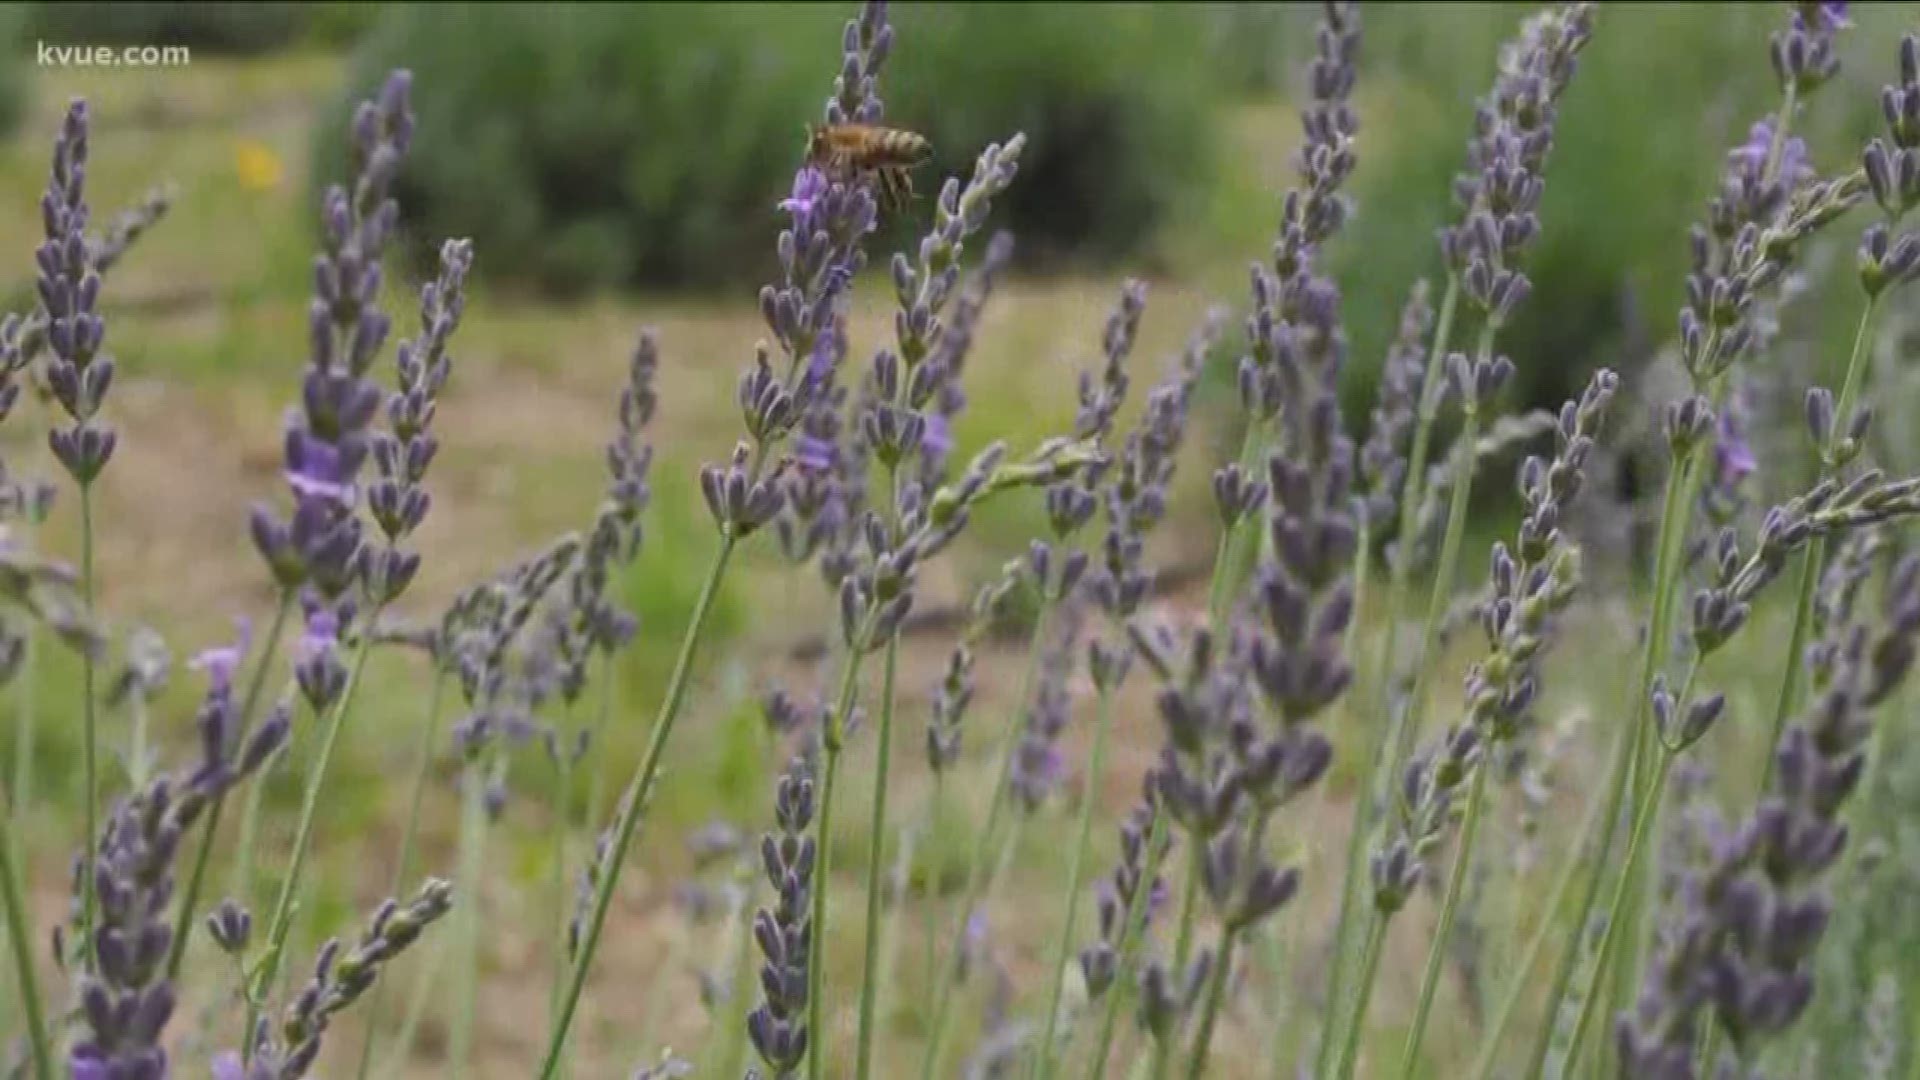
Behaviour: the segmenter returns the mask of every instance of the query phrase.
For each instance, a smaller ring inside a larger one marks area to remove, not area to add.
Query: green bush
[[[4,48],[5,55],[0,55],[0,136],[11,134],[23,119],[30,99],[30,89],[27,82],[27,58],[32,47],[25,34],[27,20],[25,11],[13,6],[0,6],[0,48]]]
[[[404,6],[390,9],[356,53],[351,90],[363,90],[391,66],[408,66],[417,73],[420,141],[401,193],[424,254],[443,235],[471,235],[484,253],[487,272],[558,292],[630,285],[693,287],[757,280],[768,270],[775,210],[801,154],[804,123],[817,118],[834,72],[817,58],[832,52],[850,5]],[[1212,111],[1194,61],[1205,44],[1202,23],[1167,6],[1065,7],[906,5],[897,14],[898,44],[883,85],[891,121],[930,136],[939,158],[917,178],[923,191],[937,189],[938,173],[966,170],[982,144],[1023,129],[1031,139],[1025,170],[1004,211],[1032,253],[1111,255],[1137,251],[1165,216],[1205,176]],[[317,158],[324,176],[339,152],[331,139]]]
[[[1701,217],[1726,153],[1778,99],[1767,58],[1767,36],[1786,19],[1776,6],[1606,5],[1562,106],[1540,214],[1544,232],[1527,265],[1537,287],[1501,343],[1520,366],[1515,399],[1532,406],[1556,405],[1578,389],[1597,365],[1629,366],[1673,335],[1688,260],[1687,229]],[[1498,45],[1513,34],[1534,5],[1460,5],[1437,10],[1411,4],[1368,7],[1360,92],[1363,128],[1356,192],[1359,214],[1334,248],[1357,365],[1370,374],[1348,381],[1349,407],[1360,416],[1407,285],[1418,274],[1440,275],[1433,231],[1459,213],[1446,196],[1448,179],[1463,163],[1469,108],[1493,81]],[[1843,83],[1821,93],[1799,117],[1793,133],[1807,135],[1816,165],[1829,174],[1849,166],[1875,118],[1876,87],[1893,76],[1899,15],[1856,5],[1860,28],[1843,36]],[[1472,339],[1456,333],[1456,349]]]
[[[250,55],[285,47],[300,37],[310,12],[301,4],[281,2],[229,3],[207,2],[61,2],[32,4],[31,21],[35,36],[62,45],[183,45],[215,54]]]
[[[1019,129],[1030,138],[1019,180],[1004,201],[1001,220],[1017,234],[1025,256],[1085,257],[1114,261],[1143,252],[1159,228],[1212,178],[1217,84],[1205,61],[1209,44],[1203,13],[1166,4],[904,4],[894,15],[903,57],[886,82],[891,119],[934,137],[940,174],[966,173],[979,147]]]

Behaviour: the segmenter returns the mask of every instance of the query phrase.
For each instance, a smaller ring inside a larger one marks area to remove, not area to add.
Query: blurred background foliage
[[[108,283],[114,343],[127,383],[113,408],[133,447],[106,483],[107,518],[141,521],[104,547],[112,609],[128,619],[192,614],[181,643],[227,633],[226,615],[269,600],[239,531],[244,501],[276,488],[278,423],[301,355],[318,182],[338,175],[345,106],[394,64],[417,72],[418,143],[405,178],[406,228],[416,261],[448,234],[475,238],[481,278],[463,330],[422,592],[443,595],[581,518],[594,505],[607,396],[637,324],[658,324],[668,357],[654,519],[641,567],[622,584],[644,627],[621,691],[629,702],[652,701],[712,542],[692,476],[738,430],[732,379],[763,327],[753,304],[807,121],[819,118],[847,4],[474,5],[53,3],[0,5],[0,243],[16,261],[4,283],[26,297],[50,132],[69,93],[94,100],[97,206],[106,214],[161,180],[177,186],[175,210]],[[1244,304],[1247,261],[1265,256],[1300,130],[1293,106],[1310,48],[1311,5],[1213,4],[897,4],[898,50],[884,77],[890,120],[932,137],[940,158],[916,177],[924,197],[989,141],[1028,132],[1024,174],[995,215],[1018,235],[1022,271],[997,293],[959,435],[964,453],[995,437],[1025,442],[1071,419],[1068,364],[1087,361],[1119,278],[1140,274],[1154,285],[1139,358],[1150,365],[1174,350],[1208,303]],[[1532,264],[1537,292],[1503,342],[1519,365],[1513,405],[1554,406],[1602,362],[1637,374],[1671,338],[1688,243],[1724,156],[1775,97],[1764,56],[1779,4],[1607,4],[1564,106]],[[1368,4],[1357,104],[1363,119],[1353,221],[1328,254],[1347,297],[1349,416],[1362,420],[1402,299],[1414,278],[1439,272],[1433,232],[1456,213],[1447,194],[1498,51],[1536,4]],[[1894,70],[1893,42],[1914,20],[1912,5],[1854,5],[1840,79],[1796,124],[1822,172],[1844,169],[1875,123],[1877,88]],[[751,578],[721,599],[710,715],[747,715],[767,669],[821,601],[789,574],[777,586]],[[1803,386],[1838,367],[1858,307],[1848,272],[1857,226],[1839,229],[1807,258],[1825,267],[1769,362]],[[662,836],[764,792],[760,745],[717,723],[661,799]],[[960,598],[1037,530],[1038,505],[1006,501],[984,511],[934,591]],[[1920,457],[1919,338],[1912,315],[1893,313],[1907,364],[1883,365],[1882,457],[1909,469]],[[37,70],[34,43],[190,45],[189,72]],[[396,815],[388,777],[407,751],[391,738],[356,750],[344,764],[353,827]],[[1847,963],[1883,940],[1915,941],[1905,879],[1848,930]],[[383,688],[367,730],[400,732],[411,707],[399,662],[374,668]],[[893,307],[876,272],[855,293],[856,342],[881,342]],[[38,751],[50,775],[70,775],[78,725],[56,723]],[[1204,520],[1206,469],[1184,467],[1174,521]],[[1506,483],[1489,479],[1477,531],[1505,529]],[[392,274],[388,310],[410,327],[412,275]],[[929,212],[925,197],[875,252],[900,249]],[[1900,807],[1920,801],[1920,752],[1899,769]],[[1805,460],[1798,421],[1769,429],[1792,449],[1765,462]],[[50,525],[49,550],[74,551],[69,503]],[[1206,449],[1229,453],[1234,435],[1209,416]],[[613,756],[631,762],[644,730],[615,734]],[[17,421],[0,438],[43,448]],[[49,665],[48,685],[71,682],[62,658]],[[1208,529],[1167,537],[1210,545]],[[1750,682],[1772,694],[1770,667]],[[359,847],[334,853],[350,871]]]
[[[843,20],[839,9],[818,5],[478,6],[397,7],[381,18],[354,57],[355,87],[400,64],[414,68],[422,84],[419,149],[403,198],[423,236],[472,233],[521,284],[557,293],[634,286],[683,290],[763,281],[772,259],[764,238],[780,191],[769,181],[792,174],[808,122],[819,120],[822,80],[817,57],[832,54]],[[1029,255],[1103,262],[1140,255],[1205,182],[1219,94],[1193,58],[1202,55],[1204,21],[1171,5],[903,5],[895,27],[912,54],[886,71],[888,121],[932,136],[939,155],[919,182],[930,196],[941,175],[967,170],[981,145],[1025,130],[1033,147],[1002,219],[1020,236]],[[320,174],[330,175],[331,154],[321,154]]]
[[[559,297],[631,289],[683,292],[737,290],[765,278],[772,207],[800,152],[803,125],[819,116],[822,55],[831,55],[844,12],[829,4],[393,4],[42,3],[0,21],[0,32],[58,41],[180,43],[220,55],[287,49],[350,51],[349,75],[337,101],[350,101],[393,65],[419,73],[420,143],[404,185],[416,259],[430,258],[433,236],[473,236],[493,283]],[[989,141],[1023,130],[1031,139],[1023,177],[1002,211],[1028,267],[1199,275],[1224,298],[1241,292],[1239,266],[1264,246],[1296,125],[1284,104],[1301,73],[1311,6],[1216,2],[1203,4],[905,4],[896,15],[906,53],[887,70],[889,121],[930,135],[939,155],[919,180],[927,195]],[[1685,267],[1685,233],[1712,187],[1721,156],[1755,118],[1742,111],[1769,99],[1769,72],[1754,62],[1778,13],[1766,5],[1611,4],[1567,102],[1542,214],[1546,233],[1531,267],[1539,296],[1507,339],[1523,373],[1517,392],[1531,406],[1561,401],[1600,360],[1632,366],[1666,337]],[[1359,414],[1407,284],[1436,267],[1431,233],[1454,212],[1444,195],[1461,158],[1470,106],[1489,82],[1499,48],[1533,4],[1368,4],[1357,219],[1333,255],[1347,291],[1355,361],[1348,405]],[[1842,76],[1856,85],[1828,96],[1804,129],[1823,163],[1871,127],[1874,83],[1890,58],[1859,54],[1904,18],[1897,6],[1860,5]],[[313,176],[334,175],[339,124],[319,122]],[[18,119],[22,80],[0,64],[0,123]]]
[[[844,11],[821,4],[335,4],[45,3],[0,7],[0,36],[21,42],[0,54],[0,124],[12,130],[29,107],[31,42],[188,44],[203,64],[237,56],[323,65],[299,137],[311,145],[288,160],[303,199],[340,170],[345,107],[395,65],[418,76],[418,146],[401,186],[414,270],[428,268],[438,237],[472,236],[487,286],[532,303],[626,296],[743,301],[772,271],[775,207],[800,156],[804,124],[817,119]],[[1176,283],[1232,305],[1243,302],[1246,261],[1264,254],[1299,134],[1292,105],[1311,45],[1312,4],[1205,3],[903,3],[895,15],[901,48],[885,74],[889,122],[928,134],[938,157],[917,176],[922,199],[891,222],[881,250],[909,247],[942,177],[966,172],[981,146],[1022,130],[1029,138],[1022,179],[995,213],[1016,235],[1025,273],[1102,287],[1129,273]],[[1723,159],[1772,96],[1764,43],[1779,14],[1768,4],[1609,4],[1566,101],[1541,213],[1545,231],[1529,265],[1537,295],[1503,339],[1519,368],[1511,406],[1553,407],[1602,362],[1633,373],[1669,340],[1687,261],[1687,230],[1700,216]],[[1357,215],[1328,256],[1344,289],[1352,354],[1343,388],[1350,421],[1363,424],[1400,304],[1415,277],[1438,274],[1433,232],[1457,213],[1447,193],[1461,162],[1473,104],[1491,80],[1500,47],[1535,4],[1369,3],[1361,64],[1362,162],[1352,187]],[[1797,125],[1820,168],[1835,172],[1875,124],[1874,89],[1892,62],[1871,44],[1892,39],[1908,17],[1899,5],[1860,5],[1843,47],[1842,85]],[[305,283],[310,218],[271,234],[273,257],[248,277],[262,296]],[[1824,304],[1819,290],[1851,288],[1842,274],[1825,274],[1803,308],[1807,342],[1840,340],[1844,305]],[[1787,342],[1782,401],[1838,363],[1833,351]],[[1810,254],[1830,266],[1851,258],[1839,240]],[[243,90],[230,108],[267,114],[285,102],[247,101]]]

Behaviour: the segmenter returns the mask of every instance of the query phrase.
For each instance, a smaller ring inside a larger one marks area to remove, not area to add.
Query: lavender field
[[[1908,678],[1920,643],[1920,308],[1919,5],[1780,4],[636,5],[20,5],[0,12],[0,248],[15,253],[0,359],[0,1077],[94,1080],[467,1077],[1088,1078],[1920,1077],[1920,689]]]

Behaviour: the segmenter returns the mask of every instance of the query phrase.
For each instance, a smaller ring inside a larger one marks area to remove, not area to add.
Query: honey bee
[[[809,162],[836,180],[847,181],[864,178],[877,184],[883,203],[898,208],[914,197],[910,170],[932,158],[933,149],[929,140],[915,132],[866,124],[839,124],[807,128],[807,157]]]

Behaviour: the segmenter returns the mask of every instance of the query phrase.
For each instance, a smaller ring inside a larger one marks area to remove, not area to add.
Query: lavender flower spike
[[[1406,475],[1409,443],[1416,422],[1428,361],[1427,339],[1434,319],[1426,280],[1416,281],[1402,310],[1397,332],[1382,366],[1379,396],[1372,410],[1368,436],[1360,452],[1360,474],[1366,488],[1365,523],[1383,529],[1389,526],[1396,514]]]
[[[262,506],[253,509],[251,523],[254,543],[283,590],[310,586],[317,597],[331,605],[340,602],[360,579],[366,564],[358,515],[358,476],[373,439],[372,424],[382,404],[382,393],[367,375],[389,332],[390,320],[376,306],[383,278],[380,259],[396,230],[399,207],[390,192],[411,140],[413,118],[409,104],[410,74],[395,72],[375,101],[363,102],[355,115],[351,145],[352,187],[332,186],[323,197],[322,250],[314,266],[314,296],[309,309],[310,350],[299,410],[289,415],[285,437],[285,476],[296,506],[290,520],[283,522]],[[436,287],[435,304],[452,299]],[[446,310],[434,312],[435,322],[445,323]],[[455,277],[464,275],[464,257]]]
[[[98,920],[90,947],[95,966],[81,977],[80,996],[88,1033],[75,1044],[69,1062],[75,1076],[164,1080],[170,1070],[162,1036],[174,1008],[177,993],[164,968],[175,935],[169,909],[174,899],[175,863],[180,841],[211,802],[254,771],[285,741],[289,721],[283,711],[270,717],[240,744],[231,681],[215,668],[198,716],[201,757],[193,769],[160,778],[123,800],[110,815],[84,872],[91,878],[98,900]]]
[[[390,430],[374,434],[371,443],[377,478],[367,489],[369,513],[387,539],[386,547],[367,550],[365,573],[368,590],[376,603],[389,603],[403,593],[419,568],[419,555],[402,549],[401,544],[421,525],[432,502],[422,482],[439,446],[431,430],[439,396],[451,372],[453,359],[447,352],[448,343],[460,320],[465,305],[464,284],[472,264],[472,244],[466,240],[451,240],[442,246],[438,279],[422,288],[419,337],[399,344],[396,353],[397,388],[385,405]]]
[[[651,500],[650,471],[654,453],[645,432],[658,404],[653,382],[658,368],[658,348],[652,331],[643,331],[627,366],[627,381],[618,398],[616,431],[606,448],[607,489],[586,541],[566,583],[564,602],[554,613],[560,691],[565,702],[575,702],[586,685],[588,660],[595,654],[609,656],[632,638],[638,627],[634,616],[607,597],[615,573],[637,559],[643,540],[641,516]]]
[[[241,1076],[246,1080],[299,1080],[307,1075],[316,1060],[333,1016],[352,1005],[372,987],[385,966],[417,941],[424,929],[446,915],[452,904],[452,886],[440,879],[428,879],[413,899],[403,905],[391,898],[382,903],[354,946],[346,950],[337,938],[328,941],[320,950],[309,981],[286,1010],[277,1026],[263,1021],[252,1037],[252,1056]],[[231,1071],[230,1060],[222,1065]]]
[[[756,912],[753,935],[766,959],[760,974],[765,1000],[746,1018],[750,1040],[771,1072],[771,1080],[787,1080],[798,1075],[808,1046],[807,1007],[809,984],[810,910],[816,850],[810,831],[814,810],[814,786],[809,762],[797,756],[779,782],[776,797],[777,833],[764,836],[761,850],[763,867],[775,894],[775,907]]]
[[[36,251],[38,297],[46,320],[46,339],[52,354],[47,367],[48,386],[72,424],[50,430],[50,448],[69,474],[82,486],[90,484],[110,460],[117,442],[114,431],[96,419],[116,373],[113,359],[102,352],[106,325],[97,312],[100,283],[86,235],[88,216],[85,191],[90,115],[86,102],[77,99],[70,107],[55,146],[51,178],[41,204],[45,240]]]

